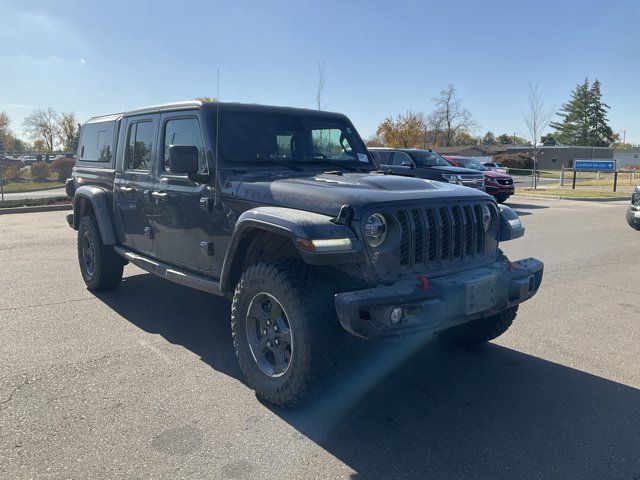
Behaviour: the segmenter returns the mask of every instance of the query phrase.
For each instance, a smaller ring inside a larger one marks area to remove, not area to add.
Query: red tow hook
[[[506,261],[507,267],[507,268],[509,271],[513,271],[515,268],[513,262],[507,259]]]
[[[430,287],[430,283],[428,278],[422,275],[418,275],[417,278],[419,280],[421,289],[424,290],[428,290]]]

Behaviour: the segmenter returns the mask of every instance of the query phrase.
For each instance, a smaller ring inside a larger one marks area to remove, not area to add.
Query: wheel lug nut
[[[279,344],[279,340],[277,338],[275,341],[275,345],[278,345]]]
[[[267,347],[271,348],[269,347],[271,347],[271,343],[269,340],[267,343]]]
[[[263,330],[262,334],[263,336],[267,334],[267,330]]]
[[[271,324],[270,320],[267,320],[266,324],[268,325],[266,326],[270,326]]]

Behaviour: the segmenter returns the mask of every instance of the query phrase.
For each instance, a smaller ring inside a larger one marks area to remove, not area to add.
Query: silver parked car
[[[485,162],[487,163],[483,163],[483,165],[493,171],[495,171],[506,174],[508,173],[509,169],[502,164],[503,163],[495,162]]]

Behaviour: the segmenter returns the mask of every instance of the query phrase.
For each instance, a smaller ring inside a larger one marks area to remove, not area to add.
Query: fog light
[[[403,315],[403,308],[401,307],[394,307],[391,311],[390,316],[390,320],[392,324],[396,324],[402,319]]]

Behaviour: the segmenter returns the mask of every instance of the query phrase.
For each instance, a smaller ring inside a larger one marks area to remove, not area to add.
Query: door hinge
[[[154,238],[154,229],[148,226],[144,228],[144,234],[147,238],[152,239]]]
[[[206,211],[212,211],[212,202],[210,198],[206,197],[202,197],[199,201],[200,207],[201,210]]]
[[[200,243],[200,249],[202,254],[206,256],[213,256],[214,254],[214,247],[212,242],[202,241]]]

